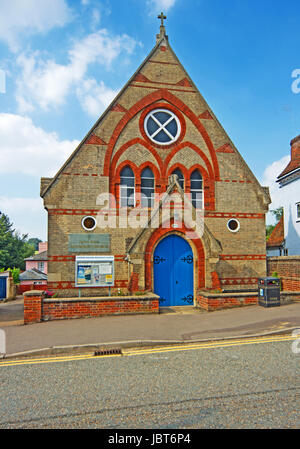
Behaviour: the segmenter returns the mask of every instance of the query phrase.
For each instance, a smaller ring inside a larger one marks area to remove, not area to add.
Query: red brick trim
[[[86,140],[84,143],[86,144],[99,145],[108,145],[102,139],[94,134],[91,134]]]
[[[234,153],[234,151],[230,144],[228,143],[225,144],[217,149],[216,150],[217,153]]]
[[[71,281],[60,281],[56,282],[52,281],[54,282],[48,282],[47,284],[49,289],[52,290],[67,290],[71,289],[78,290],[78,287],[75,287],[75,282]],[[117,288],[127,288],[128,282],[127,278],[126,280],[115,280],[115,284],[112,288],[116,287]],[[92,289],[106,288],[108,287],[89,286],[85,288]]]
[[[112,154],[116,143],[122,131],[129,121],[140,111],[151,104],[162,99],[166,100],[175,106],[191,120],[202,136],[205,141],[211,155],[214,169],[215,179],[219,179],[219,168],[215,149],[205,128],[201,122],[185,103],[171,93],[166,89],[159,89],[149,94],[134,105],[128,111],[121,119],[115,129],[111,137],[105,156],[104,168],[103,173],[105,176],[109,176],[109,168]]]
[[[117,151],[112,160],[109,171],[110,183],[112,184],[116,181],[114,180],[116,168],[118,160],[125,151],[132,146],[136,144],[139,144],[145,147],[155,158],[160,168],[160,172],[163,173],[163,163],[160,157],[157,153],[153,146],[146,141],[141,140],[143,139],[137,138],[135,138],[131,140],[122,145],[122,147]]]
[[[173,88],[168,88],[169,91],[183,92],[186,93],[194,93],[192,94],[198,93],[194,90],[179,89]],[[156,89],[156,87],[154,86],[145,86],[138,84],[134,84],[132,83],[128,86],[139,88],[152,89]],[[161,85],[166,85],[166,83],[157,83]]]
[[[152,60],[150,60],[147,62],[160,64],[171,65],[175,65],[177,66],[181,64],[176,63],[167,62]]]
[[[153,286],[152,277],[153,272],[152,269],[152,260],[155,248],[161,239],[165,237],[170,234],[179,233],[184,236],[191,231],[183,225],[181,228],[159,228],[154,231],[151,235],[146,246],[145,253],[145,288],[148,290],[152,290]],[[198,260],[195,262],[198,269],[198,288],[203,288],[205,285],[205,255],[203,245],[201,239],[195,239],[193,240],[187,239],[188,243],[196,249]],[[174,224],[174,220],[172,220],[170,225]]]
[[[138,82],[142,82],[147,83],[147,82],[151,83],[153,81],[151,81],[145,76],[141,73],[139,72],[135,77],[133,81]]]
[[[193,87],[190,83],[188,79],[186,77],[184,78],[180,81],[176,83],[177,86],[192,87]]]
[[[213,120],[213,118],[208,110],[205,111],[198,116],[199,119],[204,119]]]
[[[253,285],[253,284],[257,285],[258,281],[258,278],[248,278],[244,277],[246,278],[220,278],[220,281],[222,285]]]
[[[126,109],[121,105],[118,103],[116,103],[111,109],[111,111],[120,112],[126,113],[127,111],[127,109]]]
[[[76,255],[55,255],[51,256],[48,256],[48,262],[60,262],[71,261],[75,261],[76,259]],[[119,262],[120,261],[124,261],[125,255],[114,255],[115,259],[114,260]]]
[[[164,173],[166,172],[168,165],[172,159],[181,149],[185,148],[189,148],[195,151],[201,158],[204,162],[207,170],[209,174],[210,179],[215,180],[215,176],[214,173],[213,168],[209,160],[205,154],[199,147],[192,143],[188,141],[187,141],[175,146],[172,150],[167,156],[164,162]]]
[[[169,83],[163,82],[153,81],[145,77],[141,74],[141,77],[137,75],[138,76],[138,80],[136,77],[132,82],[136,82],[147,83],[158,85],[173,86],[180,86],[180,84],[176,83]],[[176,91],[184,91],[181,89],[176,89]],[[135,87],[139,87],[139,85],[135,85]],[[146,89],[146,86],[142,86],[140,87],[145,87]],[[150,85],[149,87],[151,87]],[[192,87],[191,85],[190,87]],[[189,90],[188,92],[190,92]]]
[[[224,182],[228,183],[232,182],[237,183],[248,183],[246,184],[254,183],[252,181],[248,180],[231,180],[227,179],[223,180],[221,179],[216,180],[219,182]]]
[[[205,216],[211,218],[240,218],[259,219],[264,219],[265,217],[265,215],[264,214],[252,213],[231,213],[215,212],[205,211]]]
[[[265,219],[265,214],[249,213],[231,213],[217,212],[205,211],[205,216],[211,218],[236,218],[259,219]],[[96,216],[103,211],[101,209],[93,210],[71,209],[49,209],[48,212],[49,215],[89,215]],[[116,208],[116,214],[119,212]]]
[[[266,260],[266,256],[265,254],[259,255],[242,255],[238,254],[232,255],[226,255],[222,254],[224,255],[220,255],[220,260]]]
[[[183,116],[177,108],[172,105],[168,103],[156,103],[144,109],[140,117],[139,122],[139,126],[140,132],[145,140],[154,147],[164,149],[168,149],[173,147],[181,142],[185,135],[186,131],[186,123]],[[146,133],[144,129],[144,121],[147,114],[153,110],[159,108],[168,109],[174,113],[178,118],[180,122],[181,130],[180,136],[175,142],[168,145],[160,145],[155,143],[150,140]]]

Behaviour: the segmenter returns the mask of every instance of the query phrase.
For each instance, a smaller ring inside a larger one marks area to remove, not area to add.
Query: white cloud
[[[46,32],[55,27],[62,26],[70,20],[72,15],[65,0],[0,0],[0,39],[6,42],[12,51],[17,51],[19,47],[21,39],[24,35]]]
[[[159,12],[163,11],[165,13],[169,10],[175,5],[176,1],[177,0],[147,0],[147,3],[149,7],[151,7],[153,13],[153,9],[154,7],[156,11]]]
[[[88,69],[89,64],[97,63],[109,70],[113,62],[123,53],[131,54],[135,47],[136,43],[133,39],[126,35],[118,36],[110,36],[106,29],[88,35],[83,40],[75,42],[73,46],[68,53],[68,63],[65,65],[57,64],[53,59],[43,60],[39,52],[28,54],[22,54],[17,58],[17,62],[22,70],[22,75],[17,81],[17,89],[16,98],[19,108],[19,112],[23,113],[31,111],[37,106],[45,110],[51,107],[56,107],[63,104],[67,96],[72,88],[77,88],[83,81]]]
[[[29,234],[28,237],[38,237],[44,241],[47,240],[47,215],[43,206],[43,202],[41,198],[30,198],[14,197],[0,196],[0,211],[6,214],[13,224],[13,229],[20,232],[20,234]]]
[[[269,210],[273,210],[281,207],[284,203],[284,193],[283,189],[280,189],[278,183],[275,182],[277,178],[287,165],[290,160],[290,155],[287,155],[279,160],[275,161],[266,168],[263,174],[261,184],[264,186],[268,186],[269,188],[272,202],[269,206]],[[267,217],[268,223],[274,222],[274,217],[269,213]]]
[[[53,176],[78,145],[80,141],[59,140],[58,136],[54,133],[48,133],[44,130],[35,126],[30,118],[14,114],[0,113],[0,173],[7,174],[25,174],[37,176]]]
[[[100,116],[100,115],[113,100],[119,91],[113,90],[106,86],[102,81],[98,85],[95,79],[88,79],[81,83],[78,87],[76,92],[79,100],[84,111],[88,113],[90,116],[95,118]]]

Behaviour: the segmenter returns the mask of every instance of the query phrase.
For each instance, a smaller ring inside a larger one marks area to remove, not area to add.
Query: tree
[[[276,221],[275,225],[267,225],[266,228],[266,240],[268,240],[277,224],[280,220],[283,214],[283,207],[279,207],[279,208],[272,210],[269,211],[273,214],[274,218],[275,216]]]
[[[279,207],[279,208],[272,210],[269,211],[272,213],[276,220],[276,223],[278,223],[281,218],[283,214],[283,207]]]
[[[43,241],[38,238],[30,238],[29,240],[28,238],[28,243],[34,247],[35,251],[38,251],[39,247],[39,243]]]
[[[8,216],[1,212],[0,213],[0,268],[8,269],[9,268],[16,268],[25,269],[25,264],[24,259],[34,254],[34,247],[28,243],[27,238],[28,235],[21,235],[13,229],[13,225],[10,221]]]

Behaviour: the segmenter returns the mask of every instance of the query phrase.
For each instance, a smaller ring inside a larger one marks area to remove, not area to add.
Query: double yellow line
[[[298,338],[297,336],[284,335],[282,336],[246,338],[233,340],[213,341],[200,343],[193,343],[171,346],[158,347],[146,349],[128,349],[123,351],[123,354],[115,354],[99,356],[94,356],[94,354],[61,356],[53,357],[49,357],[14,360],[6,360],[0,361],[0,367],[29,365],[51,363],[55,363],[72,361],[93,359],[93,360],[106,358],[128,356],[133,356],[149,354],[153,354],[169,352],[180,351],[222,348],[247,345],[267,343],[292,341]]]

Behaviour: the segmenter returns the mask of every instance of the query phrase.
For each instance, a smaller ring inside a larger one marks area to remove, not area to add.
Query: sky
[[[271,210],[281,206],[281,193],[276,183],[276,178],[287,164],[290,156],[290,140],[300,134],[300,35],[299,30],[300,0],[227,0],[99,0],[0,0],[0,211],[6,213],[20,233],[47,240],[47,219],[39,193],[41,177],[50,177],[54,175],[153,48],[160,23],[156,16],[162,11],[168,16],[165,22],[170,44],[183,65],[258,180],[265,186],[269,186],[272,199]],[[272,215],[268,214],[267,222],[272,224]]]

